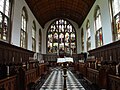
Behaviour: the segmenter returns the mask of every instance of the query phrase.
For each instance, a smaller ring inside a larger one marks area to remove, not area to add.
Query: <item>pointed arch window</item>
[[[27,21],[28,17],[27,16],[27,12],[25,7],[24,6],[22,10],[21,21],[21,26],[20,39],[20,46],[24,48],[27,48]]]
[[[48,29],[47,36],[48,40],[47,38],[47,51],[48,53],[52,53],[57,54],[62,52],[63,53],[68,54],[72,53],[76,53],[76,33],[74,28],[70,22],[66,20],[62,19],[58,19],[52,23]]]
[[[32,30],[32,50],[35,51],[36,51],[36,26],[35,21],[33,21]]]
[[[81,32],[81,41],[82,53],[84,50],[84,31],[82,27]]]
[[[10,25],[10,17],[11,9],[10,8],[12,4],[11,0],[0,0],[0,40],[9,41],[10,35],[10,27],[9,29]]]
[[[90,24],[88,19],[86,26],[86,30],[87,42],[87,50],[90,50],[91,48],[91,37],[90,28]]]
[[[96,43],[96,47],[99,47],[103,45],[103,37],[102,28],[101,19],[101,15],[99,6],[97,6],[95,12],[95,17],[94,15],[95,19],[95,22],[94,20],[95,24],[94,27],[95,25],[95,30],[96,34],[95,37]]]
[[[110,0],[111,8],[112,17],[113,23],[113,37],[115,41],[118,40],[120,40],[120,0]]]

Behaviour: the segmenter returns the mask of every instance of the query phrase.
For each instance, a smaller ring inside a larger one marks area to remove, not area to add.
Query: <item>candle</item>
[[[118,70],[119,65],[116,65],[116,75],[119,75]]]
[[[22,58],[20,59],[21,61],[22,63]]]
[[[59,57],[59,50],[57,48],[57,54]]]
[[[101,61],[103,61],[103,57],[101,57]]]
[[[117,65],[116,66],[116,75],[119,75],[119,71],[118,70],[120,63]]]
[[[88,63],[89,68],[90,67],[90,63]]]
[[[7,74],[9,77],[9,66],[7,66]]]
[[[12,59],[13,63],[14,61],[14,56]]]
[[[112,61],[112,57],[110,55],[110,61]]]
[[[95,61],[95,69],[97,69],[97,63]]]

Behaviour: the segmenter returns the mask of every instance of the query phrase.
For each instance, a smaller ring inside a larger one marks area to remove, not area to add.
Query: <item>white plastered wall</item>
[[[85,52],[87,51],[86,42],[86,24],[88,19],[90,22],[91,37],[91,49],[95,49],[96,48],[95,43],[95,38],[94,23],[94,12],[97,5],[99,5],[101,13],[101,17],[102,21],[101,19],[102,23],[103,37],[103,41],[104,45],[108,44],[112,42],[112,35],[111,20],[110,21],[111,16],[110,18],[109,5],[108,0],[103,0],[105,1],[100,0],[96,0],[96,1],[88,14],[81,27],[80,26],[80,31],[82,27],[84,29],[84,33],[85,45],[84,43],[85,50],[84,48]],[[81,53],[81,50],[80,51]]]
[[[23,9],[24,5],[27,11],[28,17],[27,27],[28,41],[27,48],[28,50],[32,50],[32,30],[31,32],[32,28],[33,20],[35,21],[36,27],[36,52],[39,52],[39,29],[43,29],[42,28],[32,13],[25,1],[26,0],[14,0],[14,13],[13,20],[12,29],[12,33],[11,44],[18,46],[20,46],[20,33],[21,25],[21,21],[22,7]]]

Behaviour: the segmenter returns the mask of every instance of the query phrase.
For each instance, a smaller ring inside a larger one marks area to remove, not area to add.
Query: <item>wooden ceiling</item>
[[[90,10],[95,1],[96,0],[25,0],[28,5],[36,18],[42,27],[44,28],[44,25],[49,21],[56,18],[67,18],[71,20],[72,20],[77,23],[79,27],[80,27]]]

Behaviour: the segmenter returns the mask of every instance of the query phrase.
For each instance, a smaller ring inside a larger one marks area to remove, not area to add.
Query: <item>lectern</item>
[[[63,90],[67,90],[66,80],[67,76],[67,63],[65,61],[63,64],[63,70],[64,76],[63,74],[64,79],[64,83]]]
[[[64,79],[63,90],[67,90],[66,80],[67,78],[67,67],[68,69],[67,64],[69,62],[73,62],[73,58],[69,57],[65,57],[63,58],[57,58],[57,63],[63,63],[62,70],[63,68],[63,75]]]

